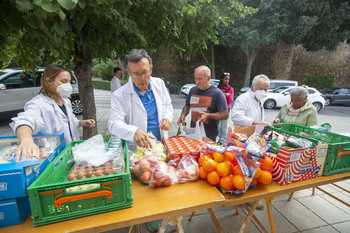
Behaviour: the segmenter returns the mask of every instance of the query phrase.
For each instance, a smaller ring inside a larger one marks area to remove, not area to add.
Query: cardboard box
[[[0,227],[2,227],[20,224],[26,220],[26,219],[30,214],[30,205],[28,196],[23,196],[25,197],[1,200],[0,201]]]
[[[232,143],[237,146],[243,147],[244,145],[243,143],[238,140],[237,140],[234,138],[232,136],[233,133],[237,133],[246,135],[247,137],[251,136],[254,132],[261,133],[264,128],[264,126],[252,126],[254,125],[243,128],[239,126],[230,127],[229,126],[226,140],[226,144]]]
[[[56,141],[56,149],[44,160],[41,159],[21,162],[17,162],[7,163],[0,164],[0,200],[5,199],[22,197],[26,195],[27,188],[43,171],[54,158],[65,148],[65,144],[64,140],[63,133],[58,133],[54,134],[42,134],[33,136],[35,143],[41,147],[45,140],[49,140]],[[14,137],[0,137],[0,148],[3,147],[16,145],[18,142],[18,138]]]
[[[272,157],[273,163],[273,169],[272,176],[274,181],[282,185],[284,185],[320,176],[323,172],[325,160],[327,154],[328,144],[322,144],[317,146],[313,149],[297,149],[282,147],[280,148],[279,153],[276,158]]]

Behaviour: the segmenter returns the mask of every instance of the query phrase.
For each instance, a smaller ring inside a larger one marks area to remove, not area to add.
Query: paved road
[[[327,122],[332,125],[332,132],[339,133],[350,133],[350,106],[343,106],[341,105],[335,106],[327,106],[319,112],[319,124]],[[109,115],[110,101],[111,95],[109,91],[99,90],[95,89],[95,98],[97,110],[97,120],[98,132],[101,133],[109,134],[107,127],[107,123]],[[186,97],[182,94],[176,95],[171,95],[172,102],[174,109],[174,117],[169,135],[176,135],[177,129],[176,122],[181,112],[182,107],[184,106]],[[10,120],[11,116],[0,116],[1,120],[0,121],[0,136],[10,136],[14,134],[8,125],[11,121]],[[265,110],[265,121],[272,122],[277,115],[280,109],[274,109],[272,110]],[[232,126],[232,121],[229,121],[229,126]],[[82,119],[82,116],[78,116],[78,118]],[[189,121],[189,117],[187,117],[187,121]]]

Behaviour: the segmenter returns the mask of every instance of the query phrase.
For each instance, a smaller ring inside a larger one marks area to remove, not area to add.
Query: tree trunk
[[[247,55],[247,63],[244,82],[244,87],[249,87],[250,80],[251,76],[251,71],[255,56],[255,55],[253,56]]]
[[[215,65],[215,56],[214,47],[212,43],[210,43],[211,51],[211,58],[212,72],[211,76],[214,80],[216,78]]]
[[[80,99],[82,103],[83,115],[83,119],[94,119],[96,122],[96,108],[93,89],[92,82],[92,68],[93,66],[91,52],[89,48],[82,46],[83,47],[78,47],[78,51],[76,51],[75,66],[74,71],[78,79],[79,89],[79,93]],[[87,139],[97,134],[97,122],[94,128],[84,128],[83,133],[83,140]]]

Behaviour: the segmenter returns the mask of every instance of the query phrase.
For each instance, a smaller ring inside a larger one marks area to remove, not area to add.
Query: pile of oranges
[[[241,191],[245,190],[246,182],[244,178],[243,173],[238,163],[238,161],[235,155],[232,151],[227,150],[222,153],[218,152],[214,150],[210,150],[210,153],[206,153],[199,158],[198,162],[200,166],[199,171],[199,175],[201,179],[205,179],[212,185],[220,185],[222,189],[229,191],[237,190]],[[272,181],[272,177],[271,172],[272,172],[273,164],[271,159],[267,157],[264,159],[259,158],[258,160],[261,164],[254,176],[252,182],[255,187],[258,183],[264,184],[268,184]]]

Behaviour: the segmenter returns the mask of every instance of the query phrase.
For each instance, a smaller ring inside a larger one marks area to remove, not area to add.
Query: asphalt
[[[336,200],[322,192],[316,189],[315,194],[312,196],[312,189],[308,189],[295,192],[291,201],[288,201],[289,194],[278,196],[272,201],[272,213],[275,225],[276,232],[285,233],[303,232],[304,233],[335,233],[339,232],[346,233],[350,233],[350,207]],[[239,232],[241,226],[247,214],[243,206],[238,206],[239,214],[236,216],[234,207],[218,207],[212,208],[224,232]],[[207,210],[203,210],[195,213],[191,222],[188,221],[190,213],[184,215],[182,222],[184,231],[192,233],[214,232],[218,231]],[[97,125],[99,133],[108,135],[110,134],[107,128],[107,122],[109,117],[110,95],[109,91],[95,90],[95,94],[97,110]],[[346,202],[350,204],[350,193],[331,185],[323,185],[323,189]],[[264,226],[271,233],[267,211],[265,202],[264,210],[255,210],[255,215]],[[1,121],[0,126],[0,137],[9,136],[14,135],[8,124],[11,120],[6,119]],[[177,131],[176,122],[181,112],[181,109],[175,109],[172,125],[168,135],[173,136]],[[251,233],[262,232],[259,228],[256,222],[252,220],[246,229],[245,233]],[[350,191],[350,179],[335,183]],[[107,233],[123,233],[129,232],[129,227],[110,231]],[[165,232],[176,232],[175,228],[168,225]],[[149,232],[143,223],[143,232]],[[134,232],[138,232],[135,227]],[[228,124],[231,126],[232,122]]]

